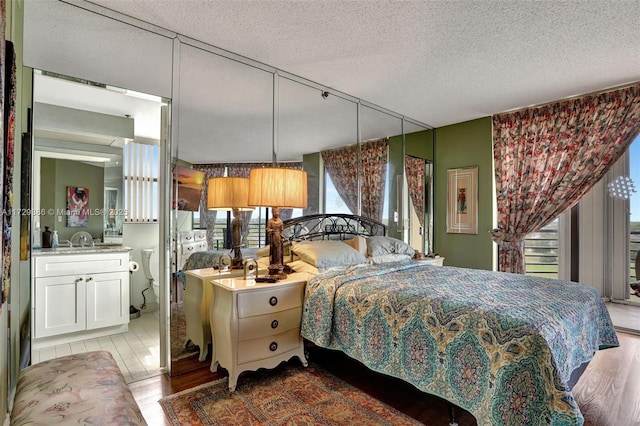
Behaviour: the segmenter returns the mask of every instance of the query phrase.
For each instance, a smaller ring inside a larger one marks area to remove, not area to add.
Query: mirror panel
[[[59,91],[77,90],[79,95],[91,88],[84,84],[74,83],[38,72],[34,76],[34,105],[33,109],[34,135],[33,208],[47,213],[33,217],[33,246],[38,246],[41,231],[47,226],[58,231],[60,241],[70,240],[77,231],[89,232],[96,241],[122,244],[123,226],[123,215],[116,210],[108,211],[105,202],[105,188],[113,189],[115,209],[122,206],[122,149],[126,141],[134,138],[134,119],[76,108],[83,104],[69,96],[67,101],[60,100]],[[77,194],[83,195],[83,203],[87,202],[91,213],[86,217],[77,217],[65,213],[71,202],[78,199]]]
[[[330,182],[326,179],[320,152],[357,143],[357,104],[339,96],[284,77],[279,77],[278,84],[278,121],[277,160],[282,161],[303,161],[308,180],[308,207],[303,211],[293,212],[307,215],[323,212],[348,213],[349,210]],[[325,197],[325,189],[329,192]]]
[[[176,149],[178,159],[191,164],[206,164],[210,163],[272,161],[273,74],[189,45],[183,44],[181,48],[181,55],[179,75],[180,83],[180,102],[177,117],[179,128],[179,136]]]
[[[272,144],[273,132],[273,74],[265,71],[188,44],[181,44],[179,71],[180,102],[174,116],[178,126],[178,137],[173,147],[176,157],[172,159],[172,165],[190,168],[194,165],[259,162],[271,162],[273,154]],[[179,374],[199,368],[208,368],[211,350],[210,335],[206,336],[201,326],[196,332],[196,325],[201,321],[200,299],[193,297],[194,292],[200,291],[204,298],[211,294],[207,282],[188,274],[179,274],[191,253],[198,251],[214,251],[219,254],[228,252],[223,245],[230,243],[226,229],[230,229],[230,214],[225,211],[214,212],[195,208],[196,211],[178,210],[179,203],[172,203],[177,207],[172,210],[171,231],[174,241],[172,252],[172,290],[170,298],[171,338],[171,374]],[[178,198],[185,193],[185,186],[174,179],[175,189],[171,196]],[[189,236],[194,237],[196,230],[206,234],[204,245],[188,240]],[[212,268],[212,263],[195,267],[203,269]],[[252,222],[259,212],[257,208],[252,215]],[[201,184],[207,185],[208,175]],[[208,310],[204,319],[208,324]]]
[[[404,128],[405,134],[405,164],[411,164],[416,170],[406,170],[407,182],[407,196],[409,200],[409,213],[410,224],[409,241],[416,250],[420,250],[424,254],[428,254],[433,251],[433,145],[433,130],[405,120]]]
[[[403,215],[405,209],[406,201],[402,195],[402,191],[398,193],[398,186],[402,187],[403,171],[403,156],[404,148],[402,138],[402,119],[365,105],[361,105],[360,110],[361,136],[361,142],[365,142],[388,137],[388,161],[385,182],[384,204],[381,221],[388,226],[388,235],[403,240],[405,229]],[[361,192],[369,191],[362,183]]]

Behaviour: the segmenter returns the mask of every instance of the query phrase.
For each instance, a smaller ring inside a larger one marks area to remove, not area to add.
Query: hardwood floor
[[[640,375],[636,370],[640,363],[640,336],[619,332],[621,347],[598,351],[594,358],[574,389],[574,395],[585,417],[585,426],[627,426],[640,425]],[[346,381],[402,412],[428,425],[447,425],[449,421],[449,404],[439,398],[428,395],[401,381],[372,372],[355,361],[351,360],[339,353],[317,349],[313,349],[310,354],[310,361],[319,365]],[[178,376],[171,377],[163,375],[129,384],[147,422],[151,425],[168,425],[158,401],[163,397],[219,378],[227,374],[224,370],[215,374],[209,372],[207,361],[201,369]],[[476,424],[475,418],[460,408],[455,408],[455,419],[459,426],[471,426]]]
[[[587,369],[574,388],[574,396],[585,418],[584,426],[603,426],[640,425],[640,375],[637,370],[640,365],[640,336],[618,332],[620,347],[612,348],[597,352]]]

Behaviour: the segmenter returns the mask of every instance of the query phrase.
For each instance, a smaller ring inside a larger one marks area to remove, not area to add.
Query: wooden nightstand
[[[210,370],[215,373],[219,365],[227,369],[229,376],[229,390],[234,391],[236,387],[238,376],[244,371],[262,368],[273,368],[294,356],[298,357],[304,366],[308,365],[304,352],[303,340],[300,334],[300,327],[305,286],[309,275],[305,273],[295,273],[289,275],[287,279],[272,283],[257,283],[253,280],[246,280],[239,278],[212,280],[214,294],[210,314],[211,329],[213,341],[213,353]]]
[[[186,338],[184,343],[185,347],[190,341],[199,347],[200,351],[198,361],[205,361],[208,353],[208,346],[211,341],[211,331],[210,327],[209,314],[213,299],[213,293],[212,286],[208,283],[213,279],[219,279],[237,277],[242,277],[245,272],[241,269],[231,270],[224,272],[210,268],[183,271],[186,277],[185,289],[183,299],[183,303],[186,326]],[[260,274],[265,271],[259,271]]]
[[[427,263],[432,264],[436,266],[443,266],[444,258],[445,257],[437,257],[433,258],[429,257],[424,257],[420,259],[414,259],[412,260],[416,262]]]

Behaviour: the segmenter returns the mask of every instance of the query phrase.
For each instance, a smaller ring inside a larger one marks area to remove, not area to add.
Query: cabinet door
[[[74,275],[40,278],[36,279],[34,304],[35,320],[35,338],[40,338],[84,330],[86,322],[85,317],[85,281],[82,276]]]
[[[125,324],[129,322],[129,272],[115,272],[87,275],[86,279],[86,330],[117,325]]]

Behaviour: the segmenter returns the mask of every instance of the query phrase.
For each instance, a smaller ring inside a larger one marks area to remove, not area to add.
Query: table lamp
[[[240,211],[249,211],[254,209],[248,205],[249,183],[249,179],[241,177],[214,177],[209,179],[207,198],[207,208],[210,210],[231,210],[233,213],[233,219],[231,223],[232,229],[232,246],[234,255],[232,260],[231,269],[243,269],[243,262],[241,250],[242,242],[242,220],[240,216]]]
[[[287,278],[283,271],[284,247],[283,222],[279,217],[279,208],[307,208],[307,172],[297,169],[270,167],[255,168],[250,171],[248,205],[253,206],[268,207],[272,208],[272,218],[268,221],[267,230],[269,235],[270,253],[270,263],[268,269],[270,276],[277,279]]]

